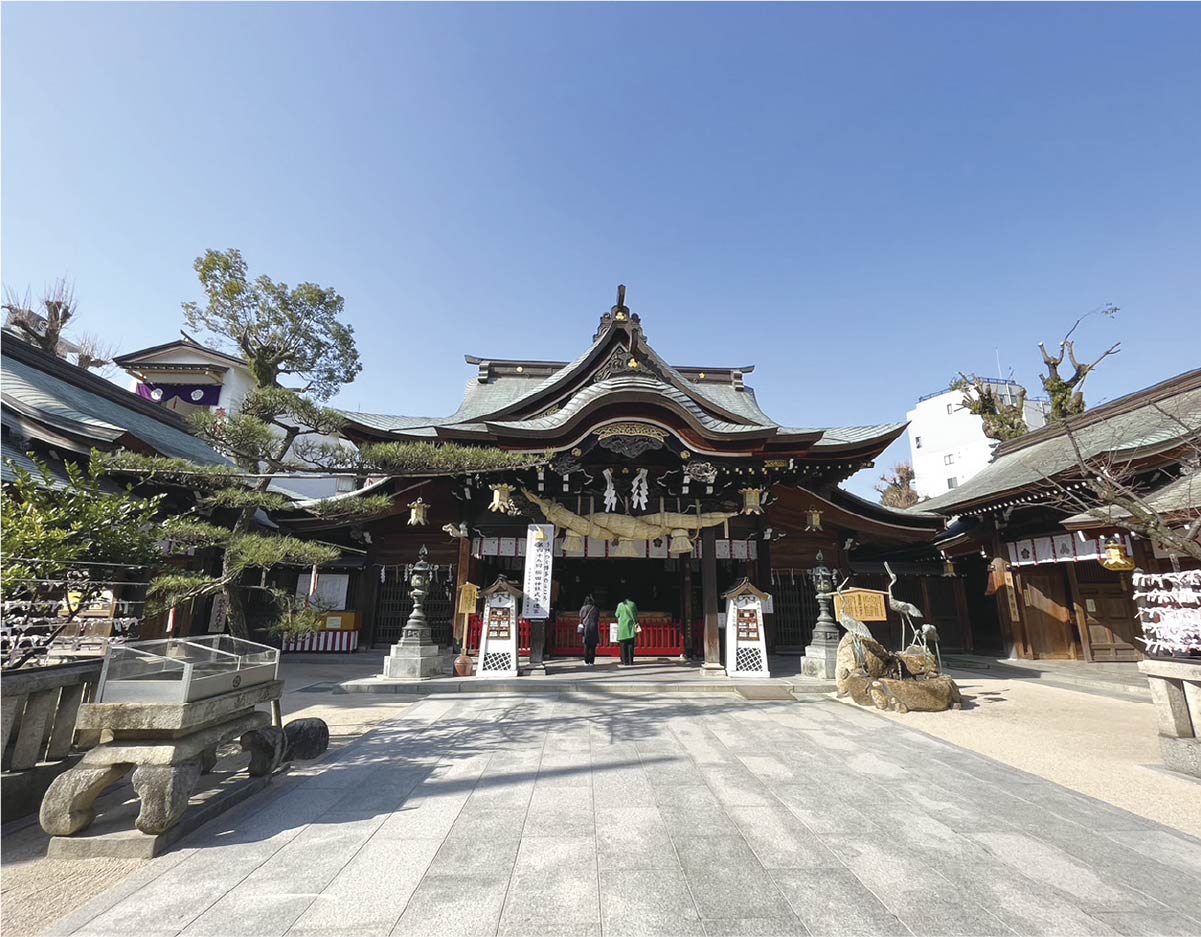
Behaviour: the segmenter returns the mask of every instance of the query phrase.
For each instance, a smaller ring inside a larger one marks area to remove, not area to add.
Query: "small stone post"
[[[834,585],[830,570],[822,564],[822,556],[819,552],[817,559],[819,564],[811,571],[819,607],[819,615],[815,623],[810,644],[806,647],[802,662],[802,673],[806,676],[822,679],[834,679],[836,672],[836,661],[840,632],[831,611],[831,604]]]
[[[393,645],[389,657],[384,660],[384,677],[403,679],[424,679],[444,673],[446,668],[444,659],[437,645],[433,643],[423,605],[428,589],[432,566],[426,561],[427,547],[421,546],[418,562],[411,567],[409,573],[413,608],[404,628],[399,642]]]

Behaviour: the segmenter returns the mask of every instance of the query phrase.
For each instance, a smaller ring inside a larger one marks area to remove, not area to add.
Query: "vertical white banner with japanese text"
[[[528,620],[546,619],[550,616],[553,552],[555,529],[553,525],[529,524],[527,534],[523,590],[524,594],[522,617]]]

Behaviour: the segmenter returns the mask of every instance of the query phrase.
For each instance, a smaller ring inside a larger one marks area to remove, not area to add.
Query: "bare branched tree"
[[[9,314],[9,325],[14,328],[29,342],[44,351],[62,357],[60,347],[63,340],[63,332],[76,313],[76,302],[72,284],[61,278],[45,291],[40,301],[41,311],[34,310],[28,291],[22,299],[6,289],[3,307]]]
[[[950,385],[951,389],[964,393],[961,406],[982,419],[984,436],[992,440],[1003,441],[1019,437],[1030,430],[1025,418],[1026,389],[1022,387],[1012,403],[996,391],[995,385],[979,375],[960,372],[959,376]]]
[[[1048,493],[1048,502],[1068,512],[1085,514],[1096,519],[1098,524],[1128,531],[1148,539],[1165,552],[1201,561],[1201,423],[1192,412],[1183,417],[1157,403],[1152,405],[1180,433],[1180,444],[1173,456],[1179,483],[1184,489],[1174,500],[1177,506],[1167,510],[1155,502],[1153,491],[1168,483],[1161,472],[1147,470],[1132,453],[1121,453],[1119,439],[1108,450],[1094,455],[1087,455],[1070,421],[1064,421],[1064,430],[1074,455],[1074,465],[1069,472],[1045,478],[1043,487]]]
[[[2,308],[8,312],[7,324],[14,329],[27,341],[43,351],[68,361],[85,370],[98,370],[102,373],[112,365],[114,348],[93,333],[80,333],[77,337],[69,338],[65,334],[68,327],[76,318],[77,304],[72,283],[61,278],[45,290],[36,308],[28,289],[22,297],[6,286]]]
[[[114,346],[110,343],[104,341],[97,335],[93,333],[80,333],[73,341],[74,349],[70,354],[74,364],[86,370],[96,370],[103,374],[113,365]]]
[[[919,502],[919,495],[913,487],[915,472],[911,464],[901,461],[895,465],[891,473],[882,474],[879,481],[874,488],[881,496],[881,504],[888,507],[901,509],[911,507]]]
[[[1049,353],[1042,342],[1039,346],[1047,372],[1040,380],[1051,402],[1049,420],[1061,420],[1084,412],[1083,385],[1088,375],[1106,358],[1120,352],[1120,342],[1115,343],[1092,363],[1082,363],[1076,359],[1072,336],[1081,323],[1094,314],[1112,317],[1120,310],[1114,304],[1106,304],[1098,309],[1079,317],[1060,342],[1057,356]],[[1075,372],[1065,380],[1058,371],[1066,355]]]

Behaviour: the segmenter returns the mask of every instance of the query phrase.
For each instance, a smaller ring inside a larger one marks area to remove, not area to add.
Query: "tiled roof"
[[[50,356],[6,342],[2,361],[4,406],[27,420],[107,447],[126,434],[133,436],[163,455],[184,458],[206,464],[225,464],[227,460],[187,431],[176,415],[164,411],[161,418],[144,400],[131,393]]]
[[[986,504],[1070,470],[1077,464],[1072,437],[1086,459],[1108,456],[1150,454],[1175,447],[1191,428],[1192,433],[1201,435],[1201,370],[1196,370],[1103,405],[1070,420],[1071,439],[1061,423],[1050,424],[998,447],[991,464],[955,489],[921,503],[921,511],[954,514],[963,506]]]
[[[513,421],[489,421],[488,426],[511,430],[518,429],[538,431],[550,431],[565,425],[570,419],[589,405],[610,393],[633,390],[648,392],[673,402],[712,432],[723,434],[749,433],[775,429],[773,424],[736,424],[715,419],[683,392],[671,386],[650,378],[629,375],[610,378],[590,385],[576,394],[562,409],[553,414],[534,419]]]
[[[1180,477],[1144,495],[1143,500],[1150,509],[1164,516],[1195,515],[1201,512],[1201,473],[1194,472]],[[1098,509],[1099,513],[1083,512],[1064,519],[1061,524],[1070,528],[1103,525],[1106,520],[1116,520],[1130,516],[1128,511],[1115,505]]]

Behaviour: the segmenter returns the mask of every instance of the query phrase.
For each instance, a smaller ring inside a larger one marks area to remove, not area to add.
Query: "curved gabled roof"
[[[698,427],[716,435],[773,435],[777,429],[772,423],[734,423],[716,419],[687,395],[675,388],[653,379],[639,376],[623,375],[594,383],[575,394],[567,404],[552,414],[531,419],[514,421],[487,421],[486,426],[494,432],[549,433],[568,428],[589,412],[617,397],[627,400],[639,398],[652,400],[673,410]]]
[[[577,426],[586,414],[610,404],[658,405],[677,414],[702,437],[717,439],[762,439],[797,450],[814,447],[836,456],[841,448],[870,458],[904,431],[905,423],[830,429],[783,427],[761,410],[753,390],[742,380],[754,367],[713,369],[677,368],[667,363],[645,340],[639,318],[624,307],[614,307],[587,349],[573,361],[520,360],[467,356],[466,361],[477,368],[455,412],[443,418],[404,416],[343,411],[351,428],[365,435],[423,439],[450,438],[501,441],[507,436],[521,439],[564,432]]]

